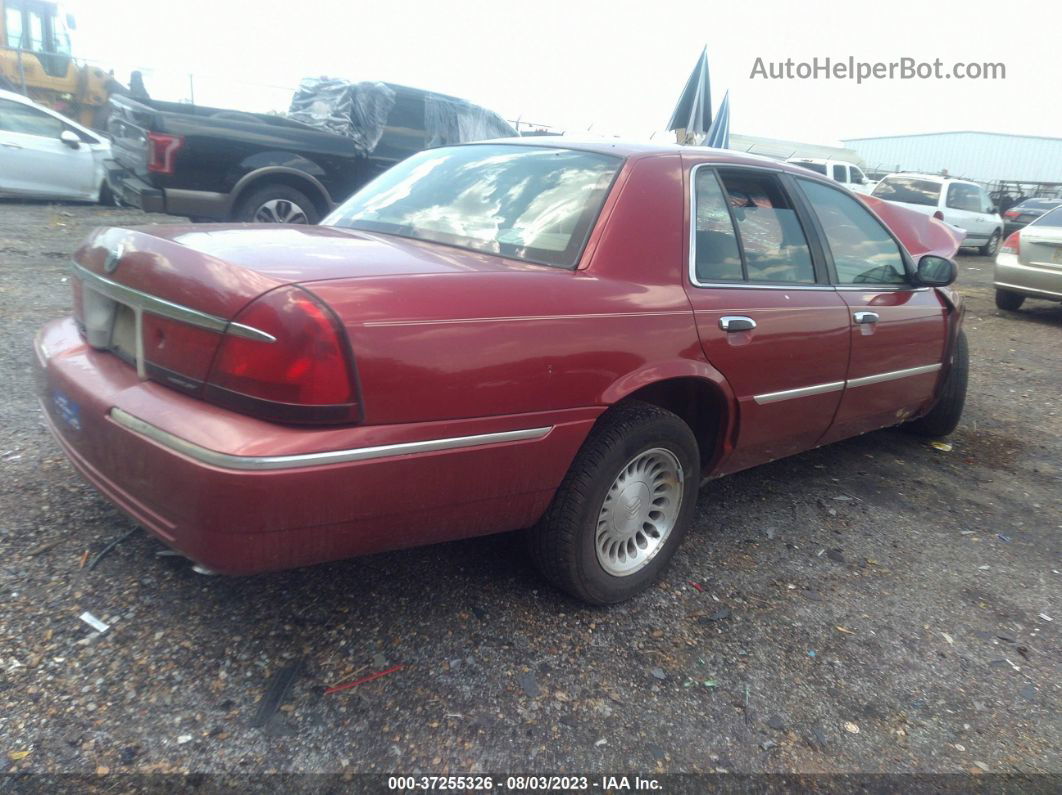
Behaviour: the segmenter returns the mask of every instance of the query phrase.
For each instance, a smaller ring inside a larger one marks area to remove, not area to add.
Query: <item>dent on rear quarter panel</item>
[[[636,159],[599,237],[590,265],[584,270],[572,271],[498,259],[499,269],[389,277],[384,276],[311,283],[309,288],[334,308],[348,332],[362,386],[367,424],[392,423],[516,414],[593,406],[604,408],[604,397],[617,381],[662,362],[691,359],[703,361],[681,275],[683,228],[682,173],[678,155]]]

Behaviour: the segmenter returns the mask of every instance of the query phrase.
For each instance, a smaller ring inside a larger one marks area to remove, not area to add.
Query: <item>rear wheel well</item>
[[[633,400],[654,405],[674,413],[689,425],[697,440],[703,473],[707,473],[717,457],[725,426],[726,414],[726,402],[720,390],[709,382],[699,378],[684,377],[660,381],[645,386],[626,396],[620,403]]]
[[[328,198],[322,194],[322,190],[314,181],[296,174],[284,172],[271,172],[252,179],[245,185],[241,187],[238,194],[234,196],[231,204],[230,215],[234,215],[238,210],[242,201],[253,192],[271,185],[284,185],[299,191],[307,196],[313,204],[321,219],[331,211],[332,206]]]

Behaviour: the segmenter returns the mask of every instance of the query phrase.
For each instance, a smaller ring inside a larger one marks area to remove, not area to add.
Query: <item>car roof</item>
[[[607,138],[587,138],[563,135],[564,136],[504,138],[469,143],[459,145],[495,144],[518,145],[583,151],[617,156],[629,159],[638,159],[668,154],[680,154],[724,165],[728,164],[765,167],[807,176],[808,171],[794,164],[759,155],[731,150],[697,146],[633,141]]]
[[[958,178],[936,174],[927,174],[915,172],[894,172],[886,175],[883,179],[889,179],[895,177],[911,178],[935,182],[941,184],[958,183],[974,185],[978,184],[966,179]]]

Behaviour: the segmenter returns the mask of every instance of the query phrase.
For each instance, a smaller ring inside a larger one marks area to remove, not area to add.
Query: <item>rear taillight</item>
[[[1012,210],[1007,210],[1004,214],[1005,217],[1010,218],[1018,218],[1020,214],[1018,211]]]
[[[938,210],[933,213],[932,217],[938,220],[943,221],[944,221],[944,216],[942,212],[943,211]]]
[[[160,174],[171,175],[174,171],[174,162],[177,153],[183,145],[183,137],[154,132],[149,132],[147,136],[149,148],[148,153],[148,170]]]
[[[1000,253],[1004,253],[1018,255],[1020,254],[1020,237],[1021,233],[1020,230],[1014,232],[1006,238],[1000,250]]]
[[[209,373],[214,354],[218,346],[219,335],[214,331],[194,326],[184,322],[144,312],[142,318],[142,341],[145,371],[153,380],[193,393],[198,393]]]
[[[283,287],[268,293],[251,303],[232,321],[235,326],[251,327],[259,333],[252,336],[239,336],[232,327],[223,337],[204,389],[204,397],[212,402],[265,419],[281,422],[338,422],[359,420],[360,412],[352,358],[344,331],[332,312],[307,291],[297,287]],[[273,337],[272,341],[261,338],[260,331]]]

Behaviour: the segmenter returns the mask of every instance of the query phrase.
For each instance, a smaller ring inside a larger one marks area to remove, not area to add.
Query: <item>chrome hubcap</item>
[[[308,218],[305,211],[298,205],[286,199],[272,199],[259,206],[254,215],[254,222],[266,223],[308,224]]]
[[[681,466],[674,454],[664,448],[654,448],[639,454],[622,468],[607,493],[599,514],[595,542],[598,562],[606,572],[614,576],[627,576],[644,568],[662,548],[677,520],[683,497],[683,479]]]

